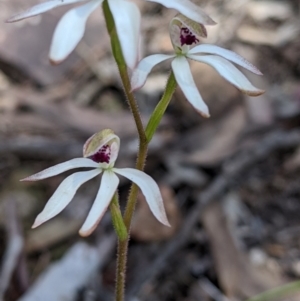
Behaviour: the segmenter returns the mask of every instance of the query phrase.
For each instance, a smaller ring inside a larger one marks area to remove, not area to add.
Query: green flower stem
[[[177,84],[173,72],[171,72],[170,76],[169,76],[165,90],[163,95],[161,99],[154,110],[149,120],[145,131],[148,143],[150,142],[167,108],[174,92],[177,86]]]
[[[123,241],[119,241],[118,246],[117,270],[116,289],[115,288],[116,296],[116,301],[124,301],[124,294],[126,275],[126,268],[128,248],[129,241],[130,237],[130,233],[131,223],[136,204],[138,188],[135,184],[132,184],[130,191],[126,208],[124,214],[124,223],[127,229],[128,235],[127,239]],[[148,148],[148,143],[144,144],[141,144],[139,150],[136,165],[136,169],[143,170],[146,160]]]
[[[129,106],[132,112],[137,128],[139,136],[141,143],[146,142],[146,138],[144,129],[139,112],[138,106],[133,94],[131,91],[130,79],[128,75],[126,63],[124,59],[121,47],[115,27],[114,20],[109,7],[107,0],[103,1],[103,10],[108,32],[110,36],[113,55],[117,64],[122,82]]]
[[[109,35],[111,39],[111,44],[113,55],[117,64],[129,106],[132,112],[136,125],[139,136],[139,147],[136,168],[140,170],[143,170],[147,156],[148,144],[136,101],[131,91],[130,80],[127,71],[127,67],[125,62],[113,19],[107,0],[103,1],[103,10]],[[129,240],[130,236],[130,229],[132,217],[134,212],[136,203],[138,188],[135,184],[133,184],[130,191],[127,204],[124,215],[124,223],[127,230],[127,238],[124,240],[119,239],[118,242],[117,268],[116,277],[115,301],[124,301],[124,292],[126,276],[126,266]]]
[[[257,295],[246,300],[247,301],[272,301],[281,300],[290,296],[296,293],[299,293],[300,289],[300,281],[294,281],[296,282],[289,283],[280,287],[272,289]]]
[[[128,236],[127,229],[124,223],[120,208],[119,203],[118,193],[116,192],[113,197],[109,207],[110,207],[110,209],[113,225],[120,241],[122,241],[126,240],[127,236]]]
[[[113,19],[107,0],[104,0],[103,5],[103,10],[108,31],[110,36],[113,55],[118,66],[119,71],[128,103],[134,118],[139,136],[139,146],[136,164],[136,169],[143,170],[146,160],[148,148],[148,145],[163,115],[175,89],[176,85],[173,73],[171,73],[166,90],[160,102],[151,117],[147,127],[147,137],[141,120],[141,119],[136,101],[131,90],[130,80],[127,71],[127,67],[125,62]],[[131,223],[136,204],[138,188],[135,184],[132,184],[123,218],[125,226],[127,230],[127,238],[123,240],[121,238],[118,241],[117,266],[115,296],[115,301],[123,301],[126,276],[126,268],[128,248],[130,233]]]

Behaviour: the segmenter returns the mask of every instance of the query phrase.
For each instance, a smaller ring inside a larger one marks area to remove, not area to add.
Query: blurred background
[[[233,50],[246,58],[259,68],[265,76],[260,77],[243,71],[255,86],[267,90],[264,95],[254,98],[243,95],[223,79],[210,67],[197,62],[190,62],[194,79],[211,112],[211,118],[205,119],[198,115],[184,98],[178,88],[158,131],[150,146],[146,170],[160,185],[172,227],[168,228],[156,223],[141,195],[133,224],[128,263],[127,295],[129,301],[243,301],[259,293],[297,280],[300,276],[300,41],[300,3],[296,0],[275,1],[245,0],[208,0],[197,1],[218,24],[208,28],[208,38],[201,42],[214,44]],[[99,178],[84,184],[69,206],[57,217],[34,230],[30,228],[36,216],[67,173],[36,183],[20,183],[19,179],[66,160],[81,156],[82,146],[88,137],[104,128],[112,128],[121,138],[121,152],[117,163],[118,167],[134,167],[137,145],[136,130],[127,107],[116,67],[112,58],[101,9],[96,10],[89,20],[85,36],[73,54],[61,66],[51,67],[47,57],[53,31],[58,20],[70,7],[60,8],[40,16],[13,24],[2,23],[11,15],[35,4],[39,0],[1,0],[0,5],[0,216],[0,300],[15,301],[104,301],[113,299],[116,249],[116,240],[111,226],[110,213],[106,214],[94,234],[86,239],[79,238],[78,231],[95,197],[100,182]],[[135,0],[143,14],[142,33],[143,56],[156,53],[171,53],[172,49],[168,34],[168,23],[176,13],[157,4]],[[170,62],[166,62],[153,70],[145,86],[136,94],[145,124],[163,91],[170,69]],[[124,208],[130,183],[122,178],[120,189],[121,204]],[[300,295],[297,291],[291,296],[273,296],[270,300],[300,301]]]

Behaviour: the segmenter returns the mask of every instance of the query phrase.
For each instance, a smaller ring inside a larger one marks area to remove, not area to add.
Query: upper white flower
[[[88,236],[97,226],[106,211],[119,184],[119,180],[116,174],[126,177],[140,188],[153,214],[159,221],[165,225],[170,226],[166,214],[161,194],[158,185],[150,176],[139,170],[128,168],[119,169],[114,167],[118,154],[120,145],[120,138],[107,128],[88,139],[83,148],[83,154],[84,158],[77,158],[58,164],[26,178],[20,181],[37,181],[54,176],[71,169],[80,168],[92,168],[92,170],[77,172],[69,176],[61,183],[47,203],[44,209],[37,217],[32,227],[35,228],[60,213],[71,201],[79,187],[87,181],[103,173],[102,180],[94,203],[84,223],[79,232],[81,236]]]
[[[69,4],[82,2],[85,3],[68,11],[60,20],[57,25],[53,36],[49,55],[50,61],[54,64],[58,64],[64,60],[75,48],[84,35],[87,20],[90,15],[101,5],[104,0],[92,0],[88,1],[82,0],[51,0],[34,6],[23,12],[13,16],[6,21],[9,22],[15,22],[27,18],[41,14],[57,7]],[[132,68],[136,65],[138,54],[138,48],[140,32],[140,21],[141,19],[139,9],[134,3],[123,0],[108,0],[109,7],[113,15],[120,42],[125,60],[128,66]]]
[[[64,60],[74,49],[82,38],[85,30],[87,19],[96,8],[102,4],[104,0],[50,0],[36,5],[21,13],[15,15],[8,19],[7,22],[15,22],[27,18],[41,14],[57,7],[74,3],[80,3],[85,3],[68,11],[60,20],[55,30],[52,41],[49,55],[50,61],[54,64],[58,64]],[[123,53],[127,65],[132,69],[135,67],[138,59],[138,53],[141,22],[141,17],[138,7],[132,2],[124,0],[107,0],[112,13]],[[175,9],[184,14],[188,15],[191,19],[204,24],[216,24],[213,20],[202,11],[199,7],[188,0],[146,0],[159,3],[167,7]]]
[[[197,24],[185,16],[179,15],[172,19],[170,25],[170,35],[175,53],[171,55],[159,54],[151,55],[141,60],[136,68],[133,72],[131,80],[132,90],[137,90],[145,84],[147,77],[154,66],[167,59],[174,58],[172,62],[172,69],[177,82],[187,99],[196,110],[204,117],[209,117],[209,111],[198,90],[193,79],[187,58],[210,65],[224,78],[243,92],[251,96],[258,96],[265,92],[253,86],[249,81],[231,62],[243,67],[256,74],[263,75],[258,69],[245,59],[234,52],[222,48],[214,45],[207,44],[195,45],[199,43],[199,36],[206,37],[206,28],[201,24]]]

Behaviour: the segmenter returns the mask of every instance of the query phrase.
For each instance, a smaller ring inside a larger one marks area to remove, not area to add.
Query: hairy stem
[[[103,1],[103,10],[108,31],[111,41],[111,45],[114,58],[117,64],[120,75],[123,85],[124,90],[127,100],[129,106],[134,118],[139,136],[141,142],[146,142],[146,138],[144,129],[135,97],[131,91],[130,79],[128,75],[126,63],[124,59],[121,47],[116,30],[113,17],[110,10],[107,0]]]
[[[135,184],[132,184],[128,198],[128,200],[125,211],[124,216],[124,223],[127,229],[128,234],[127,239],[123,241],[119,240],[118,243],[117,273],[116,288],[116,301],[124,301],[124,293],[126,274],[126,267],[127,259],[128,247],[130,236],[130,231],[131,223],[136,204],[138,188]],[[146,142],[145,144],[141,144],[139,150],[136,165],[136,169],[143,170],[146,160],[148,146]]]
[[[131,89],[130,80],[127,71],[127,67],[125,62],[113,19],[107,0],[103,1],[103,10],[109,35],[110,34],[112,51],[119,70],[120,76],[122,81],[125,94],[127,98],[128,104],[133,115],[139,136],[139,147],[136,165],[136,169],[143,170],[147,155],[148,145],[144,129],[139,112],[137,104]],[[116,301],[124,301],[124,294],[126,275],[126,265],[127,261],[128,245],[130,237],[130,229],[132,217],[135,209],[138,189],[134,183],[130,190],[127,204],[124,215],[124,223],[127,230],[127,238],[124,240],[119,239],[118,242],[117,265],[116,277],[115,298]]]
[[[166,90],[158,107],[149,120],[153,123],[151,124],[148,123],[147,129],[149,128],[147,136],[142,123],[137,104],[131,89],[130,80],[127,71],[127,67],[125,62],[113,19],[107,0],[104,0],[103,5],[103,10],[109,35],[111,39],[111,44],[113,55],[118,66],[119,71],[123,86],[131,112],[132,112],[139,136],[139,146],[136,164],[136,169],[143,170],[146,161],[148,146],[157,127],[165,111],[175,89],[176,85],[173,73],[171,73]],[[115,301],[123,301],[125,296],[124,292],[125,288],[127,258],[131,224],[136,204],[138,188],[135,184],[132,184],[129,194],[125,211],[123,216],[124,224],[127,230],[127,238],[123,240],[122,239],[118,239],[117,267],[116,276]],[[159,115],[156,118],[155,114]]]

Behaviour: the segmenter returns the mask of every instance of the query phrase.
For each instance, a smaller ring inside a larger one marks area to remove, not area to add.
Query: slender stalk
[[[130,233],[131,223],[136,204],[138,188],[134,183],[131,187],[124,215],[124,223],[127,229],[128,235],[126,240],[122,241],[119,240],[118,245],[117,271],[116,288],[115,287],[116,296],[116,301],[124,301],[124,292],[126,276],[126,268],[128,248],[129,241],[130,237]],[[141,144],[139,150],[136,165],[136,169],[143,170],[145,164],[147,153],[148,147],[148,143],[144,144]]]
[[[126,240],[127,236],[128,236],[127,229],[124,223],[121,211],[120,209],[118,192],[116,191],[111,201],[110,206],[109,204],[111,214],[112,222],[119,240],[123,241]]]
[[[150,118],[146,127],[145,134],[146,132],[147,141],[150,142],[168,106],[172,96],[177,86],[177,84],[173,72],[171,72],[170,76],[169,76],[165,90],[163,95],[161,99],[154,110]]]
[[[112,51],[119,70],[120,75],[123,85],[128,104],[133,115],[137,128],[140,140],[141,143],[146,142],[146,138],[143,125],[141,119],[138,108],[137,103],[131,89],[130,79],[128,75],[126,63],[124,59],[121,47],[115,27],[115,23],[108,4],[107,0],[103,1],[103,10],[106,23],[109,35],[110,35]]]
[[[175,79],[173,73],[171,73],[166,90],[160,103],[163,104],[156,106],[158,107],[157,111],[158,117],[152,115],[150,120],[154,120],[152,125],[148,125],[150,134],[147,137],[139,114],[137,103],[131,90],[130,80],[127,71],[127,67],[125,62],[113,19],[107,0],[104,0],[103,5],[103,10],[109,35],[110,35],[113,55],[118,66],[119,71],[128,103],[134,118],[139,136],[139,146],[136,164],[136,169],[143,170],[146,160],[148,148],[148,145],[162,117],[171,98],[176,86],[174,83]],[[119,239],[118,242],[117,265],[116,278],[115,301],[123,301],[125,294],[124,294],[126,275],[126,268],[128,248],[130,233],[131,223],[136,204],[138,188],[135,184],[132,184],[129,194],[127,203],[123,218],[125,226],[127,230],[127,238],[124,240]]]
[[[147,154],[148,146],[147,140],[142,122],[139,113],[137,104],[131,89],[130,80],[127,71],[127,67],[125,62],[113,19],[107,0],[103,1],[103,10],[109,35],[110,34],[112,51],[119,70],[120,75],[129,106],[134,118],[139,136],[139,150],[136,165],[136,169],[143,170],[145,163]],[[127,261],[128,245],[130,237],[130,229],[132,217],[135,209],[138,189],[136,185],[133,184],[130,191],[127,204],[124,215],[124,223],[127,230],[127,238],[124,240],[119,239],[118,242],[117,266],[116,277],[115,301],[124,301],[124,292],[126,276],[126,265]]]

